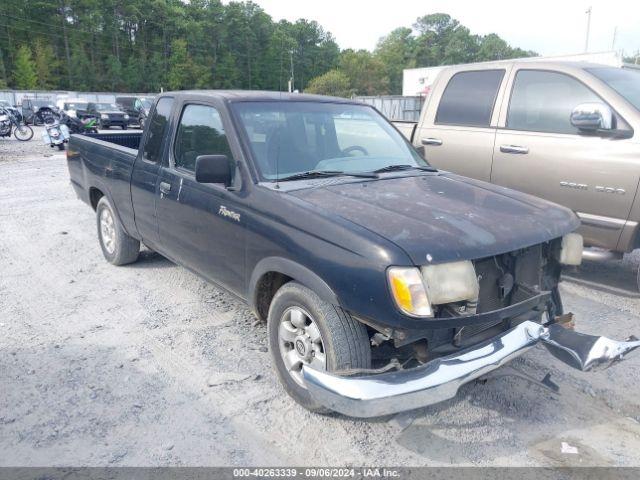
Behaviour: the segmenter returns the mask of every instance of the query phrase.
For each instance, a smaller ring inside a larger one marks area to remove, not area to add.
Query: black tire
[[[63,151],[65,150],[65,146],[64,143],[62,143],[57,145],[58,150]]]
[[[32,139],[34,135],[33,129],[29,125],[24,124],[19,126],[14,129],[14,135],[17,140],[22,141],[28,141]]]
[[[326,367],[329,372],[354,368],[371,368],[371,351],[368,334],[364,325],[356,321],[346,312],[339,307],[323,301],[311,290],[296,282],[289,282],[282,286],[275,295],[271,303],[267,320],[270,352],[276,372],[286,392],[299,404],[310,411],[320,413],[327,413],[331,411],[313,399],[308,390],[297,383],[288,371],[281,356],[278,332],[283,315],[290,307],[298,307],[308,312],[317,325],[321,335],[326,359]]]
[[[121,126],[122,130],[127,130],[128,127],[125,125],[123,125]]]
[[[107,197],[103,196],[99,201],[96,208],[96,213],[98,237],[103,254],[106,260],[112,264],[118,266],[124,265],[135,262],[138,257],[140,249],[140,242],[127,234],[120,223]],[[101,225],[102,210],[107,210],[112,219],[112,224],[114,232],[114,244],[112,248],[107,248],[103,235]]]

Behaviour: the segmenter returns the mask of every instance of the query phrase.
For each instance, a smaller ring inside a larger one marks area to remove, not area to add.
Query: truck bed
[[[95,133],[85,134],[84,137],[88,137],[110,143],[137,150],[139,146],[142,136],[142,132],[132,132],[128,133],[120,132],[115,133]]]
[[[132,234],[135,230],[134,214],[131,202],[130,182],[132,170],[137,155],[142,133],[138,132],[124,133],[103,133],[71,136],[67,153],[67,160],[71,184],[79,198],[90,205],[95,209],[97,201],[102,195],[106,195],[115,207],[126,231]]]

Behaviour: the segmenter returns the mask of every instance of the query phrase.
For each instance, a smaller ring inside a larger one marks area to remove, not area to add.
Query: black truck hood
[[[504,253],[553,239],[575,230],[579,225],[579,220],[571,210],[535,197],[498,186],[447,173],[388,178],[373,181],[338,183],[293,191],[289,193],[332,214],[338,215],[387,239],[402,248],[416,265],[447,262],[463,259],[476,259]]]

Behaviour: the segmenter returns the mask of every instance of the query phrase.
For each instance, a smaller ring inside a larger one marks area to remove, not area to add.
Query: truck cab
[[[639,246],[640,200],[636,196],[640,174],[640,144],[637,134],[640,128],[640,71],[584,63],[528,61],[505,61],[448,68],[439,74],[415,130],[402,123],[401,128],[434,166],[477,179],[525,192],[569,207],[580,216],[585,244],[618,252],[628,252]]]

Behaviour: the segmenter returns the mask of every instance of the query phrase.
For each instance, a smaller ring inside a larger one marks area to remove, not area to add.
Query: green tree
[[[386,69],[384,64],[372,54],[365,50],[356,51],[349,49],[342,52],[340,57],[339,70],[346,75],[349,80],[352,91],[357,94],[362,95],[378,95],[388,93],[389,87],[389,80],[386,74]]]
[[[389,82],[389,93],[394,94],[400,94],[402,90],[403,70],[407,68],[415,68],[415,39],[410,28],[402,27],[394,30],[388,35],[380,39],[374,53],[376,57],[384,66]]]
[[[38,81],[35,62],[33,61],[31,50],[26,45],[22,45],[18,50],[16,54],[16,58],[14,63],[13,82],[16,89],[33,89],[37,87]]]
[[[97,82],[96,73],[92,68],[88,55],[83,46],[78,45],[73,50],[71,57],[71,70],[68,75],[70,82],[68,88],[81,91],[102,90],[105,88]]]
[[[60,63],[55,54],[54,50],[50,44],[45,42],[41,39],[37,39],[34,44],[34,61],[37,78],[37,87],[41,89],[51,89],[57,86],[56,78],[59,72]]]
[[[167,79],[167,84],[170,89],[175,90],[201,88],[207,86],[210,82],[210,75],[206,67],[197,64],[190,55],[187,50],[187,43],[182,39],[177,39],[172,42],[171,47],[172,54],[169,58],[169,69]]]
[[[311,80],[305,90],[305,93],[311,93],[341,97],[351,97],[352,93],[349,78],[339,70],[335,69],[325,73]]]
[[[32,45],[38,87],[45,88],[84,90],[157,91],[172,85],[182,88],[204,88],[285,89],[293,67],[294,87],[304,91],[311,80],[338,68],[349,78],[349,89],[363,94],[400,93],[403,68],[526,56],[534,53],[510,46],[495,34],[476,36],[448,14],[441,13],[420,17],[415,24],[415,30],[405,27],[396,29],[381,39],[374,52],[341,51],[332,35],[316,22],[303,19],[276,22],[258,5],[250,1],[188,0],[12,0],[11,5],[0,6],[0,81],[14,86],[17,63],[24,71],[26,56],[17,54],[19,45]]]

